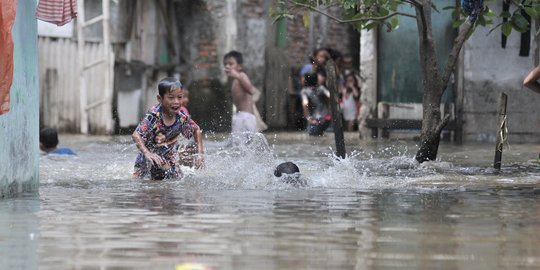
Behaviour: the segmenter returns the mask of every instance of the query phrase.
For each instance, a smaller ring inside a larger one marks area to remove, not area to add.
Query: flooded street
[[[356,139],[356,134],[346,134],[348,157],[340,162],[330,154],[334,144],[333,137],[311,138],[302,133],[266,134],[271,151],[261,153],[257,139],[253,146],[241,149],[227,148],[225,139],[217,135],[206,137],[206,169],[199,171],[186,170],[184,179],[159,181],[133,179],[131,175],[137,150],[129,136],[105,137],[63,136],[60,144],[74,149],[79,156],[40,156],[40,195],[30,195],[0,201],[0,269],[174,269],[185,263],[198,263],[213,269],[535,269],[540,268],[540,198],[538,154],[536,145],[512,145],[504,150],[501,172],[492,169],[494,144],[441,145],[438,161],[418,164],[413,160],[417,147],[413,141],[364,141]],[[281,182],[273,174],[274,167],[283,161],[293,161],[298,165],[306,187],[295,187]]]

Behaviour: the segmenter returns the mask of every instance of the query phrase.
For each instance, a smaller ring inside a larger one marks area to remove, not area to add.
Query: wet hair
[[[341,58],[342,57],[342,53],[339,51],[335,49],[329,48],[324,49],[327,51],[331,59],[335,61]]]
[[[277,166],[274,172],[274,174],[276,177],[280,177],[284,174],[293,174],[298,173],[300,172],[298,166],[292,162],[283,162]]]
[[[325,61],[329,60],[331,58],[330,53],[326,48],[317,48],[319,49],[315,49],[310,57],[310,59],[313,63],[314,62],[318,59],[316,59],[317,54],[323,51],[326,52],[325,55]]]
[[[238,52],[239,51],[232,50],[224,55],[223,59],[225,60],[230,58],[234,58],[238,64],[243,64],[243,58],[242,53]]]
[[[344,75],[345,82],[348,77],[352,77],[356,86],[358,86],[358,80],[355,73],[353,72],[346,72],[345,77]]]
[[[307,87],[313,87],[317,86],[318,82],[317,78],[317,74],[315,73],[308,73],[304,74],[304,85]]]
[[[274,172],[275,176],[280,178],[280,181],[285,182],[283,183],[289,184],[296,187],[304,186],[308,185],[307,184],[306,180],[301,178],[300,176],[300,172],[298,166],[292,162],[283,162],[277,166]]]
[[[166,77],[159,82],[158,87],[159,94],[162,98],[167,93],[183,87],[183,86],[179,79],[172,77]]]
[[[56,147],[59,143],[57,130],[53,128],[44,128],[40,130],[39,140],[40,138],[40,143],[42,143],[45,148],[52,148]]]

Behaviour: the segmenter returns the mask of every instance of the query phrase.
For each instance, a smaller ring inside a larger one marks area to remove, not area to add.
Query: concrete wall
[[[533,92],[522,86],[523,79],[534,67],[538,60],[538,41],[534,39],[534,34],[531,35],[531,44],[530,55],[526,57],[519,56],[521,34],[514,31],[507,41],[506,48],[501,48],[501,33],[499,29],[489,33],[493,26],[479,27],[462,48],[463,61],[457,64],[463,71],[463,78],[457,78],[462,83],[463,91],[463,141],[475,141],[492,142],[496,141],[497,120],[499,96],[503,92],[508,95],[507,117],[508,121],[508,139],[509,143],[532,142],[540,142],[540,112],[537,108],[540,101],[540,95]],[[377,40],[370,32],[362,32],[361,45],[361,73],[366,80],[365,87],[362,91],[362,97],[377,97],[377,67]],[[502,7],[502,0],[488,5],[496,14],[500,14]],[[369,136],[369,130],[361,126],[361,135],[365,137]],[[361,108],[374,110],[373,102],[368,102],[369,106]],[[495,18],[494,25],[500,23],[503,19]],[[370,113],[361,111],[361,118]],[[536,32],[537,27],[533,27],[532,33]]]
[[[473,35],[464,46],[464,124],[464,141],[489,141],[494,142],[496,138],[498,105],[500,93],[504,91],[508,96],[507,116],[508,120],[508,142],[540,142],[540,111],[538,107],[540,100],[540,95],[533,92],[522,86],[523,79],[534,66],[535,51],[537,47],[534,41],[534,34],[531,35],[531,46],[529,57],[519,57],[519,51],[521,35],[514,31],[508,39],[506,48],[501,48],[501,31],[498,29],[489,34],[490,27],[479,27]],[[500,0],[497,4],[489,4],[496,14],[500,14],[502,5]],[[495,23],[499,23],[503,19],[495,19]]]
[[[10,94],[11,100],[11,107],[9,112],[0,116],[0,198],[7,197],[23,192],[36,192],[38,187],[39,165],[39,99],[37,51],[37,25],[35,17],[36,0],[18,0],[16,19],[13,29],[14,53],[14,76]]]

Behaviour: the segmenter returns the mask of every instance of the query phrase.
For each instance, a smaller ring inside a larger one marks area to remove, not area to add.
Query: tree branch
[[[456,38],[447,62],[444,69],[441,85],[445,90],[452,72],[454,68],[459,55],[459,53],[470,32],[473,28],[473,25],[467,18],[464,23],[460,27],[458,35]]]
[[[417,0],[404,0],[402,1],[410,4],[416,7],[417,7],[421,5]]]
[[[435,134],[438,134],[440,137],[440,134],[443,128],[447,125],[450,120],[450,115],[446,115],[442,120],[435,128]]]
[[[368,17],[350,20],[345,20],[341,19],[321,10],[310,5],[301,3],[294,1],[290,2],[293,6],[297,6],[305,8],[317,13],[318,13],[338,22],[339,23],[352,23],[356,22],[369,21],[371,20],[376,21],[385,20],[394,16],[398,16],[398,15],[407,17],[416,18],[416,16],[411,14],[400,12],[394,12],[389,14],[385,16],[377,17]]]

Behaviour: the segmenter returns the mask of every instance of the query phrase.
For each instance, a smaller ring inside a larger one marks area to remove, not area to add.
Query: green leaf
[[[534,9],[530,7],[524,7],[525,12],[531,17],[533,18],[538,16],[538,14],[535,9]]]
[[[511,34],[512,30],[512,26],[510,22],[505,22],[507,23],[503,23],[501,27],[502,33],[507,37]]]
[[[440,13],[440,12],[435,4],[433,4],[432,2],[431,7],[436,13]]]
[[[391,18],[389,22],[391,26],[391,28],[395,30],[396,29],[398,28],[399,24],[399,20],[397,16],[395,16]]]
[[[482,26],[486,26],[486,21],[484,17],[485,16],[479,16],[476,22],[480,25]]]
[[[529,24],[527,20],[520,14],[518,13],[516,13],[512,16],[511,21],[512,25],[514,28],[516,30],[520,32],[525,32],[528,28]]]
[[[310,24],[310,13],[308,12],[304,12],[303,15],[303,24],[305,28],[309,28]]]
[[[496,17],[496,14],[488,7],[486,7],[484,13],[483,12],[484,16],[489,17]]]
[[[538,13],[540,13],[540,5],[536,5],[538,6],[534,6],[535,11]]]
[[[452,26],[455,28],[457,28],[461,26],[461,24],[465,21],[461,20],[456,20],[452,22]]]
[[[362,23],[360,22],[353,22],[355,23],[351,23],[351,24],[355,30],[360,31],[362,30]]]
[[[510,18],[512,16],[511,13],[507,12],[509,11],[503,11],[505,12],[501,12],[500,17],[505,18]]]
[[[375,22],[370,22],[372,23],[369,23],[364,27],[366,30],[370,30],[377,26],[379,23]]]

